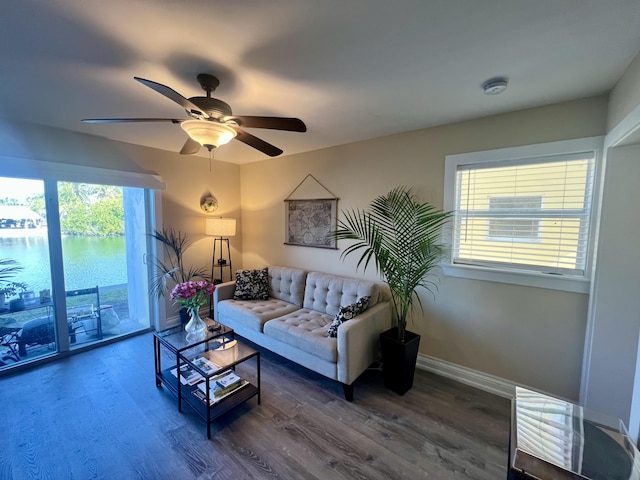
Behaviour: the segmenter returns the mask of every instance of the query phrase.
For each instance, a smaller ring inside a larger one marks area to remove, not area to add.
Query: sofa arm
[[[228,282],[217,284],[214,293],[213,297],[214,301],[214,318],[218,320],[218,302],[223,300],[232,299],[234,295],[235,289],[235,281],[230,281],[232,282]]]
[[[338,380],[344,384],[350,384],[375,361],[378,351],[380,333],[390,328],[392,323],[391,306],[389,302],[381,302],[370,308],[353,319],[343,323],[338,327],[337,336],[337,368]]]

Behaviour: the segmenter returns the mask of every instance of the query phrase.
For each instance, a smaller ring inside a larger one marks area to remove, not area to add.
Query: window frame
[[[590,230],[588,240],[584,276],[559,275],[507,268],[457,264],[453,264],[453,248],[451,248],[451,255],[441,262],[443,273],[447,276],[528,286],[580,293],[589,293],[593,262],[594,243],[597,237],[599,212],[602,156],[604,136],[593,137],[498,149],[449,155],[445,156],[445,174],[443,206],[445,210],[455,211],[457,166],[502,162],[506,165],[510,162],[521,162],[528,159],[535,161],[543,158],[589,151],[594,152],[594,179],[590,217]],[[448,243],[453,246],[454,233],[452,229]]]
[[[0,155],[0,176],[44,181],[44,194],[47,213],[48,237],[51,262],[51,279],[58,332],[65,332],[67,327],[65,288],[63,273],[63,261],[58,202],[58,182],[84,183],[119,186],[125,188],[129,187],[142,189],[145,203],[144,215],[145,219],[144,231],[151,231],[162,227],[162,192],[167,187],[162,178],[158,175],[88,166],[28,159],[4,155]],[[57,343],[57,351],[53,355],[32,360],[29,365],[44,361],[48,358],[64,356],[71,351],[78,352],[105,344],[98,342],[71,349],[68,336],[58,334]],[[158,302],[149,302],[148,309],[150,324],[158,330],[169,327],[164,309],[159,308]],[[156,244],[149,236],[144,241],[148,252],[155,252]],[[152,269],[151,265],[146,266],[148,277]],[[23,367],[19,364],[7,370]]]

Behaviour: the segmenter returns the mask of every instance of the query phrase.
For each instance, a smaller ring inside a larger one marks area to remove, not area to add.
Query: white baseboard
[[[514,397],[516,384],[508,380],[458,365],[427,355],[419,354],[416,367],[460,382],[488,392],[503,397],[510,399]]]

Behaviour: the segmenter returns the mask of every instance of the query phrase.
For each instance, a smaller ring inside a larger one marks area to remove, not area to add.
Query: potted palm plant
[[[452,213],[440,210],[428,203],[419,201],[409,188],[400,186],[374,199],[367,209],[343,211],[344,220],[340,219],[334,235],[336,239],[354,240],[356,241],[342,252],[341,259],[358,252],[360,256],[356,268],[362,265],[365,271],[373,259],[379,275],[389,286],[394,314],[397,326],[381,334],[381,347],[385,385],[399,394],[405,394],[412,386],[420,339],[419,335],[407,330],[407,322],[413,313],[416,301],[422,310],[422,306],[417,291],[420,287],[434,292],[436,287],[432,275],[447,247],[441,241],[442,230]]]
[[[207,274],[205,267],[186,267],[183,258],[185,252],[192,244],[186,235],[170,227],[162,230],[156,230],[148,235],[156,240],[162,245],[163,257],[149,257],[152,264],[155,268],[155,275],[152,279],[150,287],[150,293],[158,299],[162,298],[170,293],[172,288],[176,285],[195,279],[205,279]],[[180,311],[181,322],[186,323],[189,319],[187,309],[183,307]]]

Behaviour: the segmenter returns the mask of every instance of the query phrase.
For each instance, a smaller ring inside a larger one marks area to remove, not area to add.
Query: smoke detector
[[[483,90],[486,95],[497,95],[503,93],[507,88],[508,84],[508,80],[503,77],[498,77],[487,80],[482,86]]]

